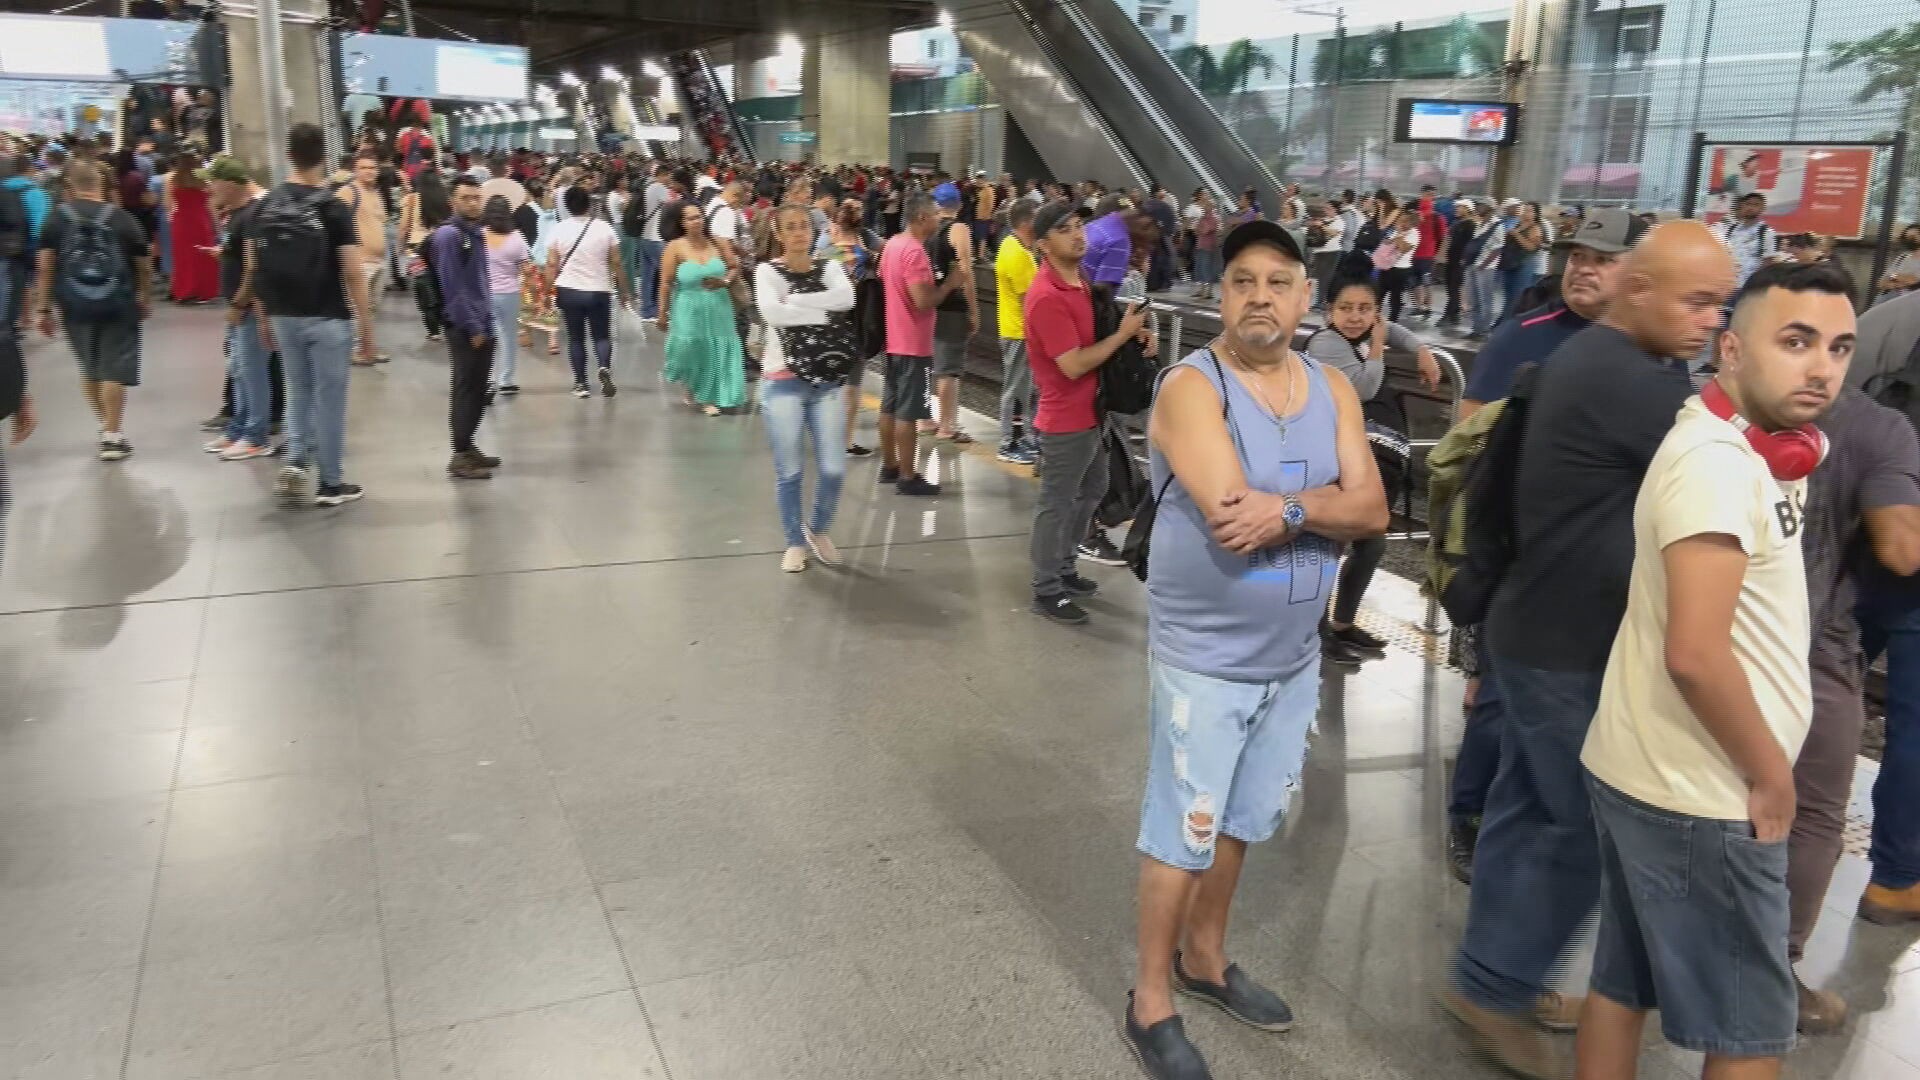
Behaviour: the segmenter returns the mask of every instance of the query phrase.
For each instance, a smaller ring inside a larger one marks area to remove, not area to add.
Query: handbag
[[[775,327],[789,370],[798,378],[818,386],[831,386],[844,382],[860,364],[862,359],[850,312],[831,312],[824,324]],[[816,262],[807,273],[796,273],[775,262],[769,264],[784,278],[793,294],[825,292],[824,264]]]

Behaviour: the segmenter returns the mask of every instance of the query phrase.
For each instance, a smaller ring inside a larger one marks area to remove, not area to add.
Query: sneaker
[[[98,451],[98,458],[103,461],[118,461],[126,458],[132,454],[132,447],[126,439],[124,437],[114,440],[100,440]]]
[[[842,562],[841,554],[830,538],[824,535],[816,534],[810,530],[805,533],[807,543],[813,554],[822,564],[831,567],[839,567]]]
[[[222,461],[243,461],[272,456],[273,450],[269,447],[255,445],[247,441],[243,440],[232,444],[218,455]]]
[[[1510,1015],[1483,1008],[1467,1000],[1456,991],[1449,989],[1441,995],[1440,1002],[1446,1012],[1468,1028],[1481,1051],[1502,1067],[1527,1080],[1566,1080],[1571,1071],[1546,1034],[1536,1025],[1529,1014]]]
[[[890,484],[897,483],[900,478],[900,473],[898,468],[894,466],[884,466],[878,473],[877,481],[881,484]]]
[[[899,480],[896,484],[896,489],[899,494],[912,497],[927,498],[938,497],[941,493],[940,485],[930,482],[918,475],[913,475]]]
[[[1276,993],[1256,983],[1236,964],[1228,964],[1224,972],[1224,982],[1216,984],[1191,977],[1182,968],[1181,954],[1176,950],[1173,967],[1174,988],[1178,993],[1212,1004],[1234,1019],[1263,1031],[1282,1033],[1293,1027],[1294,1017],[1287,1003]]]
[[[357,485],[343,483],[334,485],[323,485],[316,494],[314,502],[317,506],[326,507],[338,506],[361,499],[364,494],[363,489]]]
[[[427,342],[436,343],[443,340],[443,334],[439,331],[430,331],[427,335]]]
[[[607,397],[615,396],[618,390],[613,381],[610,368],[602,367],[598,369],[598,373],[603,395]]]
[[[1089,540],[1084,540],[1077,546],[1076,553],[1078,558],[1098,564],[1117,567],[1126,565],[1126,560],[1121,553],[1102,532]]]
[[[1071,574],[1061,578],[1061,583],[1065,591],[1070,595],[1076,598],[1086,598],[1095,595],[1099,589],[1098,583],[1079,574]]]
[[[297,508],[305,502],[308,479],[306,470],[297,463],[288,462],[277,473],[271,490],[272,495],[284,508],[291,509]]]
[[[847,456],[855,458],[864,458],[872,456],[874,452],[871,448],[858,444],[849,444],[846,449]]]
[[[451,478],[481,480],[492,478],[492,471],[473,455],[466,453],[456,453],[450,458],[446,471]]]
[[[1342,630],[1329,630],[1329,635],[1351,647],[1355,652],[1374,659],[1384,658],[1386,654],[1386,641],[1354,625]]]
[[[1333,634],[1323,622],[1320,633],[1322,657],[1324,662],[1347,668],[1357,668],[1369,657],[1361,653],[1351,645]]]
[[[1065,593],[1036,597],[1033,602],[1034,610],[1053,621],[1069,625],[1078,625],[1086,623],[1089,617],[1086,611],[1074,602],[1073,598]]]
[[[202,449],[205,453],[218,455],[223,454],[226,450],[235,445],[235,441],[222,436],[203,444]]]
[[[220,413],[207,418],[198,423],[199,429],[208,432],[222,431],[232,419],[226,413]]]
[[[1798,1000],[1798,1012],[1797,1029],[1801,1035],[1813,1036],[1829,1034],[1838,1030],[1845,1024],[1848,1014],[1848,1007],[1844,999],[1832,991],[1812,989],[1801,982],[1796,974],[1795,980]]]
[[[1029,452],[1017,444],[1003,444],[998,450],[996,455],[999,460],[1011,463],[1030,466],[1034,464],[1036,460]]]
[[[519,394],[521,390],[520,385],[513,383],[507,383],[498,387],[498,393],[502,395],[511,396]]]
[[[797,546],[785,548],[781,562],[781,570],[786,573],[799,573],[805,570],[807,565],[808,552],[806,547]]]
[[[1576,1032],[1585,1001],[1584,995],[1566,995],[1556,991],[1546,991],[1535,1000],[1534,1018],[1541,1027],[1549,1031],[1563,1033]]]
[[[1900,890],[1870,883],[1865,890],[1859,904],[1858,912],[1861,917],[1880,926],[1920,921],[1920,883]]]
[[[1474,859],[1481,819],[1476,816],[1453,820],[1448,827],[1446,856],[1449,869],[1453,876],[1463,884],[1471,885]]]
[[[591,397],[591,392],[585,383],[578,383],[573,387],[572,394],[576,399],[585,399]]]
[[[1123,1035],[1129,1049],[1145,1074],[1154,1080],[1211,1080],[1212,1075],[1199,1051],[1185,1034],[1183,1019],[1176,1015],[1144,1028],[1134,1020],[1133,993],[1129,991]]]

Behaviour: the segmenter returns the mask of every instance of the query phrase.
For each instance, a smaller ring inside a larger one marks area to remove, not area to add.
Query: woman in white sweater
[[[807,206],[787,203],[778,210],[774,225],[778,256],[755,267],[755,299],[768,332],[762,353],[762,406],[775,464],[777,501],[787,545],[781,563],[784,572],[797,573],[806,569],[809,552],[827,566],[839,565],[840,555],[827,535],[836,510],[845,471],[846,428],[841,401],[847,366],[858,358],[843,354],[827,330],[832,319],[845,319],[855,305],[854,287],[839,260],[815,260],[813,220]],[[817,471],[812,517],[802,525],[802,495],[807,439],[810,435]]]

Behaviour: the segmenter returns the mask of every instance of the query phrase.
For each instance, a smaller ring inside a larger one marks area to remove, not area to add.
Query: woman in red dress
[[[199,304],[218,299],[220,291],[218,263],[213,253],[216,237],[207,188],[196,174],[199,163],[195,154],[183,153],[177,157],[166,183],[167,218],[173,259],[171,296],[178,303]]]

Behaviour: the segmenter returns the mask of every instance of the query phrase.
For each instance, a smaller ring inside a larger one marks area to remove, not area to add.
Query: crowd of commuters
[[[290,132],[286,182],[267,189],[247,162],[177,156],[150,187],[139,157],[8,146],[0,192],[0,411],[17,443],[35,430],[16,335],[23,324],[66,337],[98,423],[98,456],[120,461],[164,234],[173,300],[226,303],[226,392],[208,451],[229,462],[280,456],[273,492],[287,506],[340,506],[363,497],[344,462],[350,372],[387,361],[374,342],[382,294],[412,291],[427,339],[446,344],[451,479],[484,480],[504,465],[476,441],[489,406],[519,392],[517,354],[541,332],[566,353],[573,396],[616,395],[623,337],[658,327],[668,380],[708,417],[758,410],[768,433],[784,573],[843,561],[830,535],[854,442],[863,371],[881,368],[878,481],[911,499],[942,494],[922,468],[920,436],[966,445],[956,391],[991,296],[1002,378],[997,455],[1039,479],[1029,550],[1033,610],[1063,625],[1088,622],[1086,562],[1131,566],[1147,583],[1150,747],[1138,837],[1138,970],[1124,1010],[1126,1044],[1156,1080],[1210,1076],[1173,1003],[1184,994],[1265,1032],[1290,1028],[1293,1008],[1228,955],[1229,920],[1247,847],[1275,835],[1304,768],[1323,667],[1384,657],[1387,643],[1358,626],[1360,602],[1381,559],[1391,503],[1413,482],[1404,416],[1384,388],[1388,351],[1410,354],[1418,380],[1437,389],[1440,364],[1411,324],[1464,326],[1482,340],[1458,419],[1485,429],[1484,461],[1462,502],[1482,581],[1466,732],[1449,799],[1449,853],[1472,898],[1443,1002],[1500,1064],[1527,1078],[1633,1076],[1649,1011],[1673,1044],[1706,1053],[1708,1077],[1772,1077],[1796,1038],[1842,1025],[1847,1003],[1794,973],[1833,874],[1862,726],[1865,659],[1887,653],[1889,725],[1862,916],[1880,922],[1920,920],[1920,554],[1920,228],[1909,230],[1866,315],[1819,237],[1773,238],[1754,195],[1717,227],[1611,210],[1553,215],[1516,200],[1276,192],[1270,217],[1255,190],[1224,211],[1213,198],[949,176],[514,154],[401,163],[374,138],[330,162],[318,127]],[[1128,510],[1140,542],[1117,552],[1099,513],[1144,372],[1150,497]],[[1163,355],[1142,301],[1184,279],[1219,306],[1221,334],[1188,356]],[[1589,994],[1567,995],[1554,983],[1580,924],[1601,913]],[[1548,1032],[1578,1029],[1573,1055]]]

